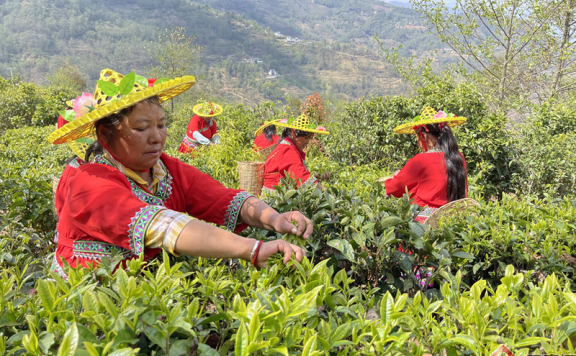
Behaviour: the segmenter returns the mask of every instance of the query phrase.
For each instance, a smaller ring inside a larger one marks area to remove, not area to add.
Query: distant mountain
[[[428,34],[414,11],[374,0],[204,0],[200,3],[187,0],[126,0],[119,2],[112,0],[0,0],[0,74],[9,75],[7,68],[36,83],[45,82],[47,73],[54,73],[65,60],[77,64],[93,86],[102,68],[111,68],[123,73],[133,70],[146,75],[145,69],[152,64],[146,48],[156,37],[156,28],[185,27],[189,34],[197,35],[197,42],[205,47],[201,65],[195,74],[198,79],[197,90],[230,100],[255,103],[261,100],[284,100],[287,95],[300,97],[318,91],[334,98],[356,99],[364,95],[401,93],[404,89],[394,72],[377,52],[379,46],[373,38],[376,33],[386,46],[403,45],[405,54],[424,54],[435,48],[441,48],[439,41]]]
[[[406,3],[397,1],[388,1],[389,4],[400,7],[404,7],[411,8],[411,4],[410,3]]]
[[[401,43],[409,47],[415,44],[434,43],[435,47],[440,47],[439,41],[433,36],[428,35],[427,30],[421,27],[420,15],[415,11],[409,8],[400,8],[379,0],[218,0],[201,0],[205,3],[216,9],[232,11],[253,20],[275,32],[279,32],[285,35],[317,41],[334,41],[354,43],[361,43],[370,47],[377,47],[374,36],[378,34],[380,39]]]

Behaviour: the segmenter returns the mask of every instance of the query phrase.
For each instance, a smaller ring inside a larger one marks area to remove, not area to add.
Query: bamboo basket
[[[436,210],[434,213],[432,213],[424,223],[428,225],[433,229],[438,229],[438,222],[440,218],[449,216],[457,214],[466,213],[470,214],[470,210],[476,207],[480,207],[480,203],[473,199],[469,198],[463,198],[465,199],[456,200],[444,205]]]
[[[260,195],[262,190],[264,177],[264,162],[238,162],[239,184],[239,188],[257,196]]]
[[[274,149],[276,146],[275,144],[257,152],[260,154],[261,158],[262,161],[266,161],[266,160],[270,154]]]

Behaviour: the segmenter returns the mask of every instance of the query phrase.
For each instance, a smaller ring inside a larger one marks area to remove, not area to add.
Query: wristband
[[[260,249],[263,243],[262,241],[258,240],[255,244],[253,250],[251,254],[251,262],[253,266],[257,267],[257,263],[256,263]]]

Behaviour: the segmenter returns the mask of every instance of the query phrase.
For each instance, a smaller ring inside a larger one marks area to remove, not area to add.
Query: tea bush
[[[58,111],[63,110],[66,106],[66,101],[73,99],[79,94],[73,90],[65,88],[53,87],[41,87],[22,81],[17,77],[12,80],[8,80],[0,77],[0,134],[8,129],[29,126],[41,126],[52,125],[56,123],[58,118]]]
[[[332,135],[321,139],[306,159],[312,172],[331,173],[322,190],[312,187],[295,188],[294,182],[286,180],[281,188],[262,197],[278,211],[300,210],[314,221],[314,233],[305,245],[309,258],[285,266],[273,264],[259,271],[243,262],[162,256],[148,264],[133,259],[125,268],[117,268],[118,257],[106,259],[94,269],[69,269],[70,282],[66,282],[46,269],[54,254],[51,179],[61,173],[71,152],[66,146],[53,146],[44,141],[54,126],[9,129],[0,136],[0,354],[19,355],[318,355],[487,355],[504,342],[518,355],[533,353],[574,353],[576,330],[576,237],[576,200],[573,196],[572,155],[565,149],[573,142],[569,131],[572,112],[568,106],[534,112],[534,125],[526,125],[512,135],[503,116],[487,114],[480,95],[467,85],[441,81],[420,89],[413,98],[373,98],[350,105],[327,125]],[[469,165],[472,194],[482,202],[471,214],[440,220],[440,229],[433,230],[412,220],[420,209],[407,199],[388,198],[376,179],[390,174],[416,152],[415,139],[409,135],[393,135],[392,127],[417,115],[425,104],[468,116],[469,124],[456,130]],[[195,166],[230,187],[238,187],[237,161],[256,159],[252,149],[253,133],[263,121],[289,116],[289,108],[266,103],[253,108],[232,104],[218,120],[223,145],[202,148],[187,156],[177,152],[192,112],[192,105],[183,105],[170,115],[166,152]],[[249,228],[242,234],[263,239],[282,238],[278,234]],[[556,168],[550,172],[542,168],[543,161]],[[500,200],[479,199],[500,194]],[[517,195],[502,194],[509,191],[524,192]]]

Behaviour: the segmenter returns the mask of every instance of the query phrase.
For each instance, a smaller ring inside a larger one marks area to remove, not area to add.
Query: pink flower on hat
[[[286,123],[289,121],[286,119],[282,119],[278,122],[281,123]]]
[[[320,131],[324,131],[324,132],[328,130],[324,127],[322,126],[318,126],[317,125],[316,130]]]
[[[449,116],[446,113],[441,110],[436,113],[436,115],[432,118],[437,119],[446,118]]]
[[[94,109],[94,105],[96,104],[94,97],[91,93],[83,93],[82,95],[76,98],[73,102],[73,109],[76,114],[75,119],[83,116],[89,112]]]

